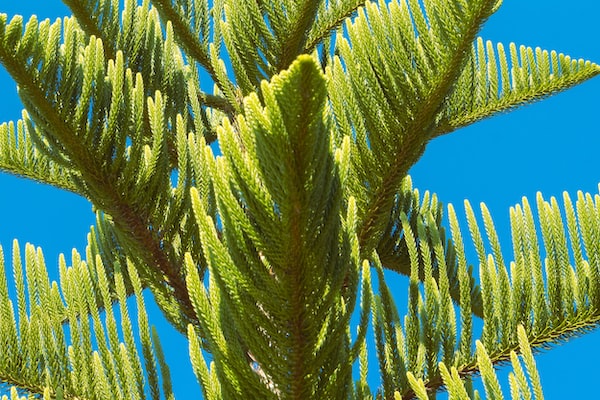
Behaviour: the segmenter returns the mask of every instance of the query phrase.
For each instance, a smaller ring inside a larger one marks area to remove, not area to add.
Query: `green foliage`
[[[346,331],[356,298],[358,279],[358,246],[355,233],[356,209],[352,198],[344,207],[338,170],[344,167],[335,162],[331,140],[329,119],[325,111],[326,93],[325,80],[311,56],[302,56],[289,69],[262,86],[265,108],[254,95],[247,98],[244,105],[246,118],[239,117],[237,131],[226,121],[218,134],[224,157],[208,166],[216,178],[215,187],[219,215],[223,226],[221,241],[212,219],[207,215],[197,191],[192,188],[192,199],[211,278],[210,290],[218,290],[220,295],[216,304],[210,301],[198,277],[189,286],[207,302],[196,308],[201,327],[220,317],[202,313],[227,309],[228,324],[223,326],[220,337],[207,336],[207,350],[213,354],[223,397],[269,398],[273,397],[332,398],[342,395],[340,387],[350,387],[352,358]],[[245,352],[260,369],[259,375],[246,362],[234,363],[236,350],[238,360],[243,360]],[[257,393],[262,378],[270,383]],[[187,267],[193,271],[194,265],[188,262]],[[344,219],[336,218],[343,211]]]
[[[74,249],[71,266],[67,266],[64,256],[59,261],[60,283],[50,282],[41,250],[30,245],[26,245],[24,266],[17,241],[13,246],[13,271],[17,305],[16,311],[10,297],[4,258],[0,250],[0,267],[2,279],[0,283],[2,316],[0,330],[2,339],[0,360],[2,381],[16,389],[49,398],[72,397],[103,399],[115,396],[121,398],[140,398],[149,388],[155,399],[159,397],[158,374],[155,360],[156,350],[149,334],[149,328],[140,281],[132,264],[127,265],[134,290],[138,338],[134,336],[127,297],[121,273],[112,276],[116,285],[114,294],[120,306],[118,318],[110,306],[101,318],[97,298],[101,297],[107,305],[111,295],[107,278],[101,258],[88,252],[89,259],[83,260]],[[169,383],[165,381],[165,394],[170,395]],[[140,342],[143,358],[139,353]]]
[[[206,399],[430,399],[444,389],[451,399],[481,398],[470,382],[479,373],[488,399],[504,398],[493,366],[509,361],[514,369],[508,381],[512,398],[544,398],[531,349],[544,348],[597,327],[600,316],[600,225],[597,196],[579,194],[574,204],[566,194],[562,209],[556,200],[537,197],[537,223],[527,199],[511,210],[514,261],[506,262],[490,213],[482,204],[483,233],[473,208],[466,202],[467,231],[477,250],[476,269],[466,260],[463,233],[452,205],[446,223],[438,196],[413,189],[408,170],[420,158],[430,140],[487,117],[566,89],[600,73],[599,65],[539,49],[493,44],[476,36],[483,23],[500,7],[499,0],[281,1],[193,0],[115,1],[65,0],[74,16],[53,22],[0,15],[0,61],[16,81],[25,110],[21,120],[0,125],[0,170],[75,192],[89,200],[97,211],[97,223],[89,234],[85,260],[74,251],[70,268],[61,256],[59,282],[50,282],[41,251],[26,245],[24,264],[15,243],[13,259],[14,290],[0,256],[0,379],[14,400],[23,394],[47,399],[175,398],[160,342],[146,315],[143,296],[151,293],[169,322],[188,338],[191,363]],[[387,281],[407,278],[408,309],[403,320]],[[377,354],[381,387],[368,386],[369,350]],[[474,318],[483,318],[482,337],[475,337]]]

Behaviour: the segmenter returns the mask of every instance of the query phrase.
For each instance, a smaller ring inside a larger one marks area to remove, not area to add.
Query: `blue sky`
[[[545,100],[479,123],[431,142],[424,156],[411,171],[415,187],[435,192],[443,203],[453,203],[460,213],[463,209],[463,200],[468,198],[475,207],[483,200],[492,213],[505,249],[511,244],[507,210],[526,196],[531,200],[539,190],[548,198],[553,195],[560,199],[566,189],[573,197],[578,190],[597,194],[600,175],[597,153],[600,148],[600,125],[598,121],[600,98],[600,77],[580,86]],[[72,247],[84,252],[87,233],[94,220],[89,203],[72,194],[0,173],[0,241],[9,265],[13,238],[17,238],[23,246],[27,241],[43,248],[48,269],[55,270],[59,253],[65,253],[69,261]],[[490,19],[481,34],[485,39],[557,50],[576,58],[585,58],[600,63],[600,4],[595,0],[579,0],[566,7],[561,0],[505,0],[499,12]],[[547,398],[589,398],[590,383],[595,382],[600,371],[596,361],[600,353],[600,332],[596,331],[539,355],[537,360]],[[187,345],[184,339],[163,323],[159,313],[153,308],[154,323],[159,325],[172,369],[176,393],[180,399],[194,397],[189,390],[199,394],[187,357]],[[58,0],[0,2],[0,12],[12,15],[17,13],[27,16],[35,12],[40,18],[64,16],[69,12]],[[0,121],[20,119],[21,107],[13,82],[0,67]]]

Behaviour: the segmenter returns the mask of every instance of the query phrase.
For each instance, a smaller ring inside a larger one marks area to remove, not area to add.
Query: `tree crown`
[[[596,196],[580,193],[575,201],[536,198],[537,217],[527,200],[510,211],[515,260],[506,262],[489,211],[481,206],[482,227],[471,205],[465,203],[469,235],[477,250],[478,277],[466,260],[463,234],[453,207],[448,206],[449,236],[442,222],[443,207],[436,197],[414,190],[408,172],[431,140],[488,117],[565,90],[600,73],[599,65],[537,48],[492,43],[477,36],[484,22],[502,5],[500,0],[281,1],[131,0],[64,0],[74,16],[53,21],[0,14],[0,61],[18,85],[25,111],[21,120],[0,125],[0,169],[82,195],[98,210],[84,256],[74,251],[70,266],[61,256],[58,283],[49,280],[41,250],[27,244],[23,263],[17,242],[13,247],[15,301],[11,299],[3,260],[0,266],[0,381],[10,386],[13,399],[22,394],[58,399],[174,398],[158,335],[149,325],[142,292],[149,290],[169,322],[188,339],[190,358],[205,399],[428,399],[445,389],[451,398],[479,398],[469,379],[479,372],[488,398],[503,397],[493,365],[510,361],[514,370],[509,382],[512,398],[543,398],[532,351],[597,327],[600,301],[600,221]],[[407,278],[409,304],[406,316],[401,320],[388,280]],[[368,350],[377,354],[381,387],[368,386]],[[475,333],[473,320],[483,319],[481,334]]]

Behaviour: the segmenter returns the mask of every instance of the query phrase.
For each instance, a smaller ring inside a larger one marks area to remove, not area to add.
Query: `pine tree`
[[[0,248],[0,380],[13,400],[25,396],[48,399],[174,399],[159,337],[149,323],[142,292],[150,292],[169,322],[188,339],[190,358],[205,399],[431,399],[444,390],[452,400],[479,398],[471,379],[480,374],[487,399],[504,398],[493,367],[506,362],[513,366],[508,390],[513,399],[544,398],[532,353],[596,328],[600,316],[600,221],[598,195],[584,194],[558,201],[536,197],[536,212],[526,199],[510,211],[514,260],[506,261],[488,209],[477,212],[466,202],[466,232],[453,208],[413,188],[408,172],[431,140],[488,117],[565,90],[600,73],[600,65],[544,50],[491,43],[476,36],[485,21],[501,6],[501,0],[301,0],[142,0],[64,0],[74,16],[53,21],[0,14],[0,61],[15,80],[25,109],[21,120],[0,125],[0,170],[78,194],[89,200],[98,214],[84,255],[74,251],[69,265],[62,255],[58,264],[59,282],[50,282],[41,250],[27,244],[23,259],[16,241],[12,251],[13,278],[9,280]],[[410,304],[403,319],[387,283],[392,279],[406,284]],[[366,372],[379,369],[380,387],[369,386]],[[465,242],[474,243],[478,259],[466,260]],[[367,364],[371,353],[377,354],[378,365]]]

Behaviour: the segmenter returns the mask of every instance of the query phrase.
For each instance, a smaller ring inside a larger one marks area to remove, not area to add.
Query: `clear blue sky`
[[[520,201],[523,195],[533,199],[537,191],[559,198],[564,190],[574,195],[578,189],[596,194],[600,176],[597,154],[600,147],[600,125],[598,121],[600,98],[600,77],[588,83],[546,100],[488,120],[433,141],[420,161],[411,172],[415,187],[435,192],[444,203],[453,203],[459,211],[465,198],[476,206],[482,201],[486,202],[493,216],[506,251],[510,244],[508,208]],[[68,261],[73,246],[83,253],[89,227],[94,221],[90,205],[84,200],[72,194],[0,173],[0,241],[9,265],[13,237],[42,247],[49,271],[56,270],[58,254],[65,253]],[[482,32],[484,39],[543,47],[600,63],[600,4],[595,0],[582,0],[570,3],[554,0],[505,0],[499,12],[492,17]],[[538,356],[537,360],[547,398],[589,398],[593,395],[588,392],[600,371],[597,362],[600,351],[600,332],[596,331]],[[186,341],[163,323],[159,312],[151,308],[153,322],[159,326],[170,365],[178,398],[193,398],[200,392],[189,367]],[[35,12],[40,18],[64,16],[69,12],[58,0],[34,1],[0,2],[0,12],[12,15],[17,13],[27,16]],[[20,119],[21,107],[13,82],[0,67],[0,121]]]

